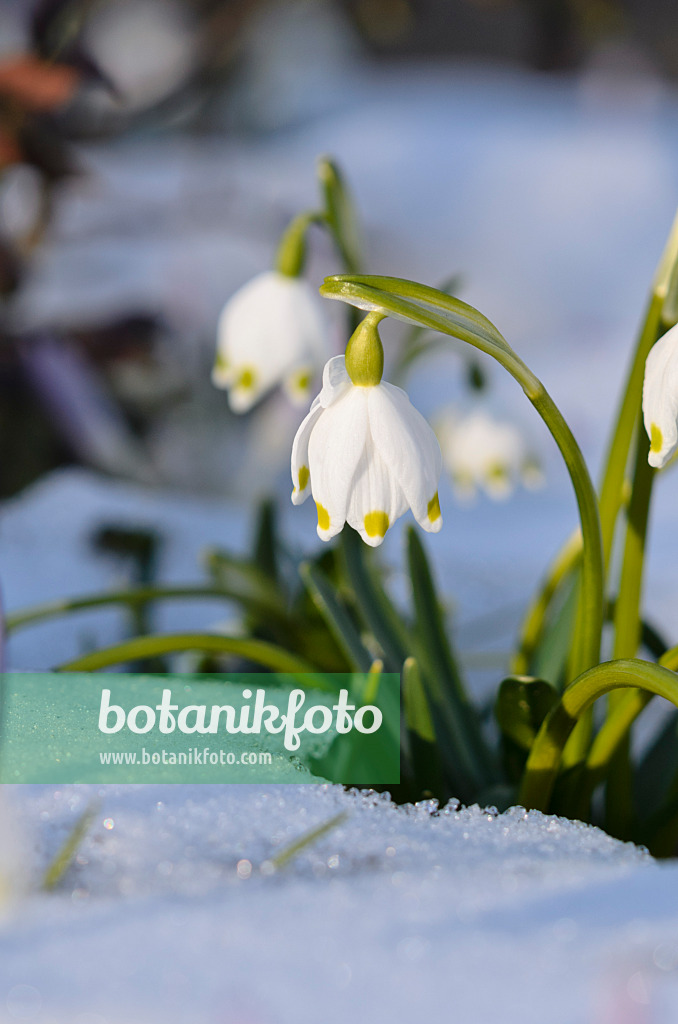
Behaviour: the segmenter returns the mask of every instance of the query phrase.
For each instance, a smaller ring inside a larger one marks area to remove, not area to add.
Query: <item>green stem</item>
[[[295,278],[299,277],[303,272],[306,260],[307,248],[306,234],[312,224],[326,224],[326,217],[322,212],[314,211],[307,211],[295,217],[283,233],[277,250],[275,264],[276,270],[283,275]]]
[[[603,618],[603,559],[597,499],[583,456],[563,416],[542,385],[516,357],[517,363],[509,359],[503,364],[522,386],[527,396],[541,416],[556,442],[567,467],[577,499],[583,541],[581,591],[579,605],[578,626],[571,665],[573,677],[599,662]]]
[[[583,541],[579,629],[572,667],[574,674],[598,663],[603,619],[603,557],[597,499],[583,456],[565,420],[541,382],[514,352],[494,325],[474,308],[435,289],[412,282],[393,278],[344,276],[326,279],[320,294],[351,303],[367,311],[376,311],[459,338],[492,356],[516,379],[552,434],[567,466],[578,504]]]
[[[565,745],[579,718],[600,697],[619,688],[639,689],[664,697],[678,707],[678,680],[674,672],[665,667],[635,659],[626,659],[604,663],[588,670],[576,679],[565,691],[561,699],[546,718],[535,740],[527,762],[519,797],[520,803],[526,807],[547,811]]]
[[[282,648],[263,641],[208,634],[172,634],[137,637],[115,646],[93,652],[58,666],[55,671],[82,671],[93,672],[116,665],[140,659],[187,651],[196,651],[234,655],[278,672],[309,675],[315,682],[307,684],[320,689],[330,689],[314,672],[313,666]]]
[[[645,363],[650,350],[666,325],[663,321],[663,316],[668,294],[671,288],[678,251],[678,216],[674,223],[656,273],[650,297],[630,367],[611,439],[600,489],[599,504],[605,573],[607,579],[618,517],[624,503],[625,480],[630,451],[636,425],[644,375]],[[557,564],[569,545],[569,540],[553,563]],[[528,612],[528,618],[540,601],[539,594]],[[529,627],[527,619],[523,631]],[[549,596],[549,601],[553,596],[553,591]]]
[[[360,272],[362,260],[362,243],[355,204],[348,187],[338,166],[332,159],[325,156],[318,159],[317,172],[324,199],[324,222],[331,234],[345,271],[349,274],[356,274]]]
[[[618,595],[615,604],[614,622],[615,626],[614,658],[628,658],[636,655],[641,639],[642,626],[640,613],[644,557],[650,504],[655,471],[648,463],[649,444],[644,430],[639,426],[637,438],[635,468],[627,518],[627,526],[623,562]]]

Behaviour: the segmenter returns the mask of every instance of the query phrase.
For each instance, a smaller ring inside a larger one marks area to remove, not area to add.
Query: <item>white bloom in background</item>
[[[649,464],[656,468],[663,468],[669,461],[678,447],[678,324],[663,335],[652,348],[646,360],[643,393],[643,410],[644,424],[650,441]]]
[[[450,410],[441,415],[436,422],[436,431],[441,445],[444,463],[451,477],[455,493],[461,501],[473,500],[480,489],[496,500],[506,500],[520,482],[530,489],[541,485],[543,478],[538,464],[519,429],[513,424],[496,420],[480,409],[462,417]]]
[[[323,374],[323,387],[298,431],[293,445],[291,465],[293,485],[292,502],[300,505],[312,492],[318,511],[318,536],[326,541],[340,532],[347,521],[368,545],[378,546],[389,528],[409,507],[420,525],[428,532],[438,532],[442,525],[437,486],[442,467],[440,447],[432,429],[401,389],[380,380],[380,371],[375,375],[376,383],[355,384],[349,375],[344,355],[329,359]]]
[[[239,290],[226,304],[219,318],[217,352],[211,380],[218,387],[228,389],[230,406],[234,412],[245,413],[269,390],[281,383],[294,404],[304,404],[310,396],[313,378],[323,365],[329,353],[327,335],[320,299],[306,280],[269,270],[258,275]]]

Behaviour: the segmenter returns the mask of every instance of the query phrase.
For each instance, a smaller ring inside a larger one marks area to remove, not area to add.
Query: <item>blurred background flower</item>
[[[505,500],[521,484],[530,489],[537,488],[544,482],[538,459],[525,436],[516,424],[500,420],[484,409],[477,408],[465,415],[454,408],[449,408],[434,418],[434,425],[441,447],[444,465],[450,474],[455,494],[460,501],[473,501],[481,490],[494,500]]]

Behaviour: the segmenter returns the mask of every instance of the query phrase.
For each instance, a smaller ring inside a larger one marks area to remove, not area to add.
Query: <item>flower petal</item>
[[[291,471],[293,486],[291,501],[296,505],[303,503],[310,494],[310,471],[308,450],[310,437],[314,427],[323,410],[316,397],[309,412],[298,429],[293,442],[291,458]]]
[[[337,355],[326,362],[323,372],[323,382],[322,389],[318,397],[321,405],[326,408],[332,404],[352,386],[345,364],[345,355]]]
[[[329,406],[323,409],[310,434],[308,453],[312,493],[318,507],[318,535],[326,541],[341,531],[344,525],[355,474],[366,444],[368,429],[367,395],[364,389],[351,387]]]
[[[442,458],[439,444],[433,430],[421,414],[413,407],[404,391],[385,382],[369,390],[369,419],[371,436],[378,451],[389,471],[397,481],[418,523],[429,532],[437,532],[442,526],[437,490],[442,466]]]
[[[387,530],[410,506],[398,481],[390,471],[378,451],[369,435],[356,470],[347,512],[347,521],[361,536],[364,541],[372,547],[381,544]]]
[[[678,446],[678,325],[669,330],[652,348],[646,361],[643,394],[643,411],[644,423],[650,442],[650,452],[648,458],[650,465],[656,468],[663,468],[671,458]]]

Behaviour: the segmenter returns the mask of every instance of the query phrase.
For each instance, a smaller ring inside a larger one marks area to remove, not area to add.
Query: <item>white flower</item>
[[[268,390],[281,383],[293,402],[303,405],[308,399],[313,378],[328,356],[327,336],[320,300],[307,281],[274,271],[259,274],[239,290],[226,304],[219,319],[217,352],[212,378],[215,386],[229,389],[229,403],[234,412],[247,412]]]
[[[663,335],[652,348],[646,360],[643,393],[643,410],[644,424],[650,441],[649,464],[656,468],[663,468],[674,454],[678,445],[678,324]]]
[[[495,500],[507,499],[520,481],[530,489],[539,486],[543,479],[535,458],[529,453],[527,444],[518,428],[510,423],[496,420],[480,409],[464,417],[459,416],[450,410],[442,414],[436,422],[436,430],[442,449],[444,463],[451,476],[456,496],[463,501],[473,500],[480,488]]]
[[[430,425],[411,404],[404,391],[386,382],[365,386],[353,384],[346,369],[344,355],[329,360],[324,369],[322,389],[297,433],[292,450],[293,503],[300,504],[312,493],[318,510],[318,535],[325,541],[339,533],[347,521],[371,547],[380,545],[388,528],[410,507],[421,526],[429,532],[437,532],[442,525],[437,486],[442,466],[440,447]]]

